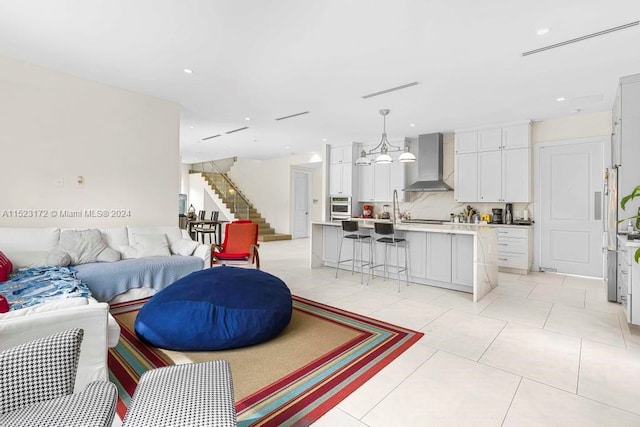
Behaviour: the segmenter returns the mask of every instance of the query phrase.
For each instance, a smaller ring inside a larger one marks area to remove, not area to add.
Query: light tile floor
[[[314,424],[314,426],[538,426],[640,426],[640,329],[628,326],[618,305],[606,301],[605,283],[601,280],[546,273],[523,275],[500,273],[500,286],[478,303],[473,303],[469,294],[416,284],[396,290],[397,283],[376,278],[368,286],[360,283],[360,275],[341,270],[335,280],[335,270],[328,268],[309,269],[309,239],[261,243],[262,269],[283,278],[294,294],[424,332],[426,336]]]

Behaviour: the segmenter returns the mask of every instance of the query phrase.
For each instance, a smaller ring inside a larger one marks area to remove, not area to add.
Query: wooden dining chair
[[[202,239],[201,240],[204,245],[204,240],[205,235],[209,235],[209,244],[220,244],[217,240],[217,230],[220,225],[216,223],[210,224],[202,224],[199,226],[194,228],[198,237],[197,236],[196,240]],[[212,211],[210,216],[211,221],[218,221],[219,211]],[[213,238],[211,237],[213,234]]]

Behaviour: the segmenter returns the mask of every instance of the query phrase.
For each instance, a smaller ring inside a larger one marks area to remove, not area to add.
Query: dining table
[[[229,222],[225,220],[195,219],[197,220],[188,220],[188,232],[190,236],[193,240],[197,240],[197,234],[195,229],[194,231],[194,227],[201,227],[208,226],[216,230],[216,244],[221,244],[222,240],[222,224]],[[204,233],[202,236],[202,242],[204,245]]]

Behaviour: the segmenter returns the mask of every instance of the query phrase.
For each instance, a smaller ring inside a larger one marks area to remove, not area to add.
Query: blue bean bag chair
[[[208,351],[229,349],[247,346],[266,341],[276,336],[289,324],[292,314],[292,302],[290,290],[283,281],[272,275],[259,270],[225,266],[197,271],[175,282],[152,297],[140,310],[134,324],[135,331],[139,338],[156,347],[180,351]]]

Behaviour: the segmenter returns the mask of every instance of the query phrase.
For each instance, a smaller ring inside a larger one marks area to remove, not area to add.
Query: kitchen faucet
[[[398,200],[398,194],[396,189],[394,189],[393,192],[392,203],[393,201],[393,207],[392,214],[394,227],[396,224],[396,209],[398,210],[398,214],[400,214],[400,208]]]

